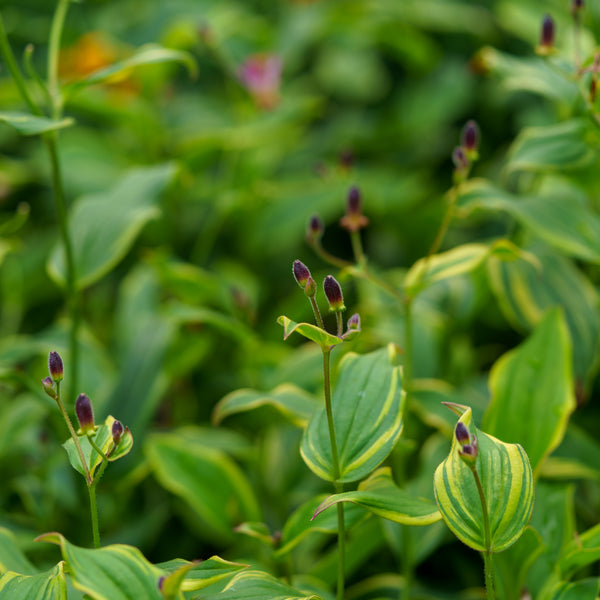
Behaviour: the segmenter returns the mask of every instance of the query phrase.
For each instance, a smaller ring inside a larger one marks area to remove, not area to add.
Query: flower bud
[[[571,12],[576,19],[578,19],[579,15],[581,12],[584,6],[584,0],[572,0],[571,5]]]
[[[63,378],[63,362],[61,356],[55,351],[49,352],[48,363],[49,372],[51,377],[54,382],[60,382]]]
[[[542,56],[548,56],[554,52],[555,30],[555,24],[551,16],[547,14],[542,21],[542,25],[539,44],[535,51]]]
[[[340,286],[336,279],[333,276],[329,275],[324,280],[323,286],[326,297],[329,303],[330,310],[336,312],[342,311],[346,308],[344,304],[342,291]]]
[[[368,218],[362,214],[361,197],[360,190],[354,185],[348,192],[345,216],[340,221],[340,225],[350,232],[355,232],[367,226],[369,222]]]
[[[464,171],[468,169],[470,165],[470,162],[464,150],[460,145],[454,148],[452,155],[452,160],[457,171]]]
[[[455,431],[455,435],[458,442],[463,446],[471,442],[471,437],[468,429],[464,423],[459,421],[456,426]]]
[[[76,400],[75,410],[80,426],[81,432],[85,434],[95,430],[94,418],[92,404],[87,394],[81,393]]]
[[[116,446],[120,443],[124,430],[123,426],[121,422],[117,420],[115,420],[112,425],[112,432],[111,430],[114,445]]]
[[[42,382],[43,388],[46,394],[55,400],[57,400],[58,396],[53,386],[53,381],[51,377],[47,376],[46,378],[42,380]]]
[[[304,290],[305,295],[310,298],[314,298],[316,294],[317,288],[317,286],[315,281],[310,275],[306,283]]]
[[[347,324],[347,329],[348,331],[355,330],[360,330],[361,326],[360,317],[358,313],[355,313],[348,319]]]
[[[308,268],[299,260],[295,260],[293,264],[293,275],[299,286],[304,288],[311,277],[311,274]]]
[[[314,244],[320,240],[323,234],[324,230],[324,226],[322,221],[318,215],[314,215],[310,218],[307,230],[306,237],[308,244]]]
[[[473,120],[469,120],[463,128],[461,136],[461,145],[468,157],[476,155],[479,146],[480,132],[477,123]]]

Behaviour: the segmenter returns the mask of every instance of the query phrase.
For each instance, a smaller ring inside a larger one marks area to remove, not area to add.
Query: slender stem
[[[92,529],[94,548],[100,548],[101,544],[100,540],[98,520],[98,513],[97,506],[95,485],[93,484],[88,486],[88,490],[90,502],[90,509],[92,525]]]
[[[324,322],[321,315],[318,305],[314,296],[310,297],[309,298],[317,324],[321,329],[324,329]]]
[[[343,485],[338,481],[340,477],[340,469],[338,452],[331,401],[330,362],[331,349],[323,350],[324,391],[326,410],[331,448],[334,483],[336,493],[340,493],[343,489]],[[345,576],[345,530],[344,515],[342,503],[338,503],[337,513],[338,525],[338,559],[337,582],[337,600],[344,600]]]
[[[66,272],[66,291],[71,323],[69,335],[70,361],[71,377],[70,375],[71,389],[73,394],[77,393],[78,387],[79,363],[79,355],[77,342],[79,323],[79,292],[77,288],[74,255],[73,248],[68,226],[66,201],[63,186],[61,169],[57,145],[57,132],[50,132],[43,138],[50,158],[52,169],[52,181],[58,222],[65,254]]]
[[[62,109],[62,101],[58,77],[58,73],[60,46],[63,28],[70,0],[59,0],[52,22],[49,40],[47,71],[48,79],[48,90],[52,103],[52,116],[59,119]]]
[[[343,332],[343,320],[341,311],[336,311],[335,316],[336,314],[337,334],[338,336],[342,336]]]
[[[350,234],[353,251],[356,263],[364,267],[366,266],[366,257],[363,250],[361,236],[359,231],[352,231]]]
[[[480,498],[482,508],[484,529],[484,544],[487,549],[483,552],[486,592],[488,600],[494,600],[495,596],[493,584],[493,568],[492,563],[491,540],[488,509],[485,496],[479,476],[476,468],[472,468],[473,473]]]
[[[85,472],[85,476],[88,487],[92,482],[92,478],[86,461],[77,435],[73,427],[72,423],[61,399],[60,382],[57,382],[57,404],[62,415],[67,425],[79,455],[82,466]]]
[[[313,246],[318,256],[319,256],[326,262],[334,266],[339,268],[343,268],[353,266],[353,263],[339,258],[326,251],[319,242],[314,242]]]
[[[0,13],[0,51],[17,87],[22,97],[27,104],[32,113],[39,116],[43,114],[40,109],[34,102],[27,89],[24,79],[16,62],[14,55],[10,46],[4,25]]]
[[[450,197],[446,211],[439,229],[426,257],[427,264],[429,261],[430,257],[437,253],[443,241],[452,218],[458,195],[458,185],[454,185],[450,190],[449,195]],[[425,274],[426,269],[422,270]]]
[[[404,344],[404,360],[403,383],[403,387],[406,393],[406,403],[409,404],[412,394],[413,376],[413,316],[412,312],[414,297],[408,297],[405,301],[405,321]]]

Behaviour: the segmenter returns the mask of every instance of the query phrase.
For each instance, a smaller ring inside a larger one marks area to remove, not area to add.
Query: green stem
[[[491,539],[489,520],[489,516],[486,499],[478,473],[476,468],[472,468],[473,473],[480,498],[482,508],[484,529],[484,545],[487,549],[483,552],[486,592],[488,600],[494,600],[495,596],[493,584],[493,567],[492,562]]]
[[[324,322],[321,315],[318,305],[314,296],[310,297],[309,298],[314,315],[318,326],[322,329],[324,329]]]
[[[366,257],[363,250],[361,236],[359,231],[352,231],[350,234],[354,257],[357,264],[364,268],[366,265]]]
[[[28,91],[23,77],[17,64],[14,55],[10,46],[1,15],[0,16],[0,51],[16,85],[19,92],[33,114],[40,116],[42,115],[40,108],[35,104]]]
[[[343,332],[343,320],[341,311],[336,311],[336,315],[337,333],[338,336],[342,336]]]
[[[93,542],[95,548],[100,548],[100,538],[98,512],[96,498],[96,487],[104,472],[108,463],[107,457],[97,445],[90,434],[88,434],[88,440],[94,449],[102,458],[102,462],[100,467],[92,482],[88,487],[90,502],[90,509],[92,526]]]
[[[326,262],[338,268],[343,268],[353,266],[353,263],[336,257],[330,253],[325,250],[319,242],[315,242],[313,246],[318,256],[319,256]]]
[[[439,229],[426,257],[426,267],[432,255],[437,253],[443,241],[451,221],[458,196],[458,185],[454,185],[450,190],[449,195],[450,197],[446,211]],[[423,269],[423,274],[425,274],[427,268]]]
[[[331,349],[323,349],[324,390],[326,410],[331,448],[334,484],[336,493],[343,491],[343,485],[338,481],[340,477],[340,469],[337,444],[333,416],[331,398],[330,363]],[[338,530],[338,558],[337,581],[337,600],[344,600],[345,576],[345,530],[344,515],[342,503],[339,503],[337,508]]]
[[[62,415],[67,425],[79,455],[81,463],[85,473],[86,482],[89,487],[92,483],[92,478],[86,461],[77,435],[73,427],[72,423],[61,399],[60,386],[60,382],[57,382],[57,404]]]
[[[70,380],[72,393],[76,394],[78,389],[79,355],[77,342],[79,323],[79,292],[77,288],[74,255],[71,238],[68,227],[67,210],[62,178],[60,162],[57,145],[57,132],[51,132],[43,137],[49,155],[52,169],[52,179],[57,217],[65,255],[66,271],[66,292],[71,324],[69,335],[70,361]]]
[[[52,117],[58,119],[62,111],[62,100],[58,77],[59,65],[60,46],[63,28],[70,0],[59,0],[52,22],[49,40],[48,59],[47,65],[48,89],[52,104]]]
[[[413,316],[412,312],[414,297],[407,297],[404,304],[405,308],[404,356],[403,387],[406,393],[406,403],[408,407],[412,395],[413,375]]]

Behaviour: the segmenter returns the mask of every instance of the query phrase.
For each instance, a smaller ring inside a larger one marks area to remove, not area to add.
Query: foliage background
[[[171,163],[176,172],[150,200],[156,211],[115,255],[109,270],[84,291],[82,390],[69,390],[65,304],[46,266],[58,237],[47,165],[39,141],[0,127],[0,209],[6,226],[0,248],[0,478],[0,523],[16,532],[23,547],[39,562],[56,562],[51,549],[30,542],[39,532],[55,530],[82,546],[89,542],[86,499],[59,446],[67,435],[52,405],[39,389],[48,350],[58,349],[65,360],[67,393],[88,392],[100,417],[112,414],[131,427],[136,441],[133,455],[107,471],[99,493],[104,543],[123,542],[139,546],[150,560],[204,557],[216,552],[231,559],[259,555],[255,544],[228,530],[243,516],[261,516],[276,531],[299,503],[326,489],[304,466],[298,454],[299,433],[270,411],[233,418],[210,430],[213,408],[224,395],[242,386],[268,390],[286,380],[318,395],[321,383],[319,350],[283,342],[276,317],[284,313],[308,321],[310,310],[291,277],[291,262],[300,257],[320,279],[331,271],[305,244],[306,221],[315,212],[326,222],[325,247],[338,256],[351,257],[350,243],[338,224],[350,185],[358,184],[370,223],[363,240],[370,262],[391,284],[400,285],[402,275],[431,245],[446,206],[444,196],[452,177],[451,153],[466,119],[476,118],[483,133],[476,173],[514,192],[544,184],[537,174],[506,169],[507,153],[522,128],[561,122],[580,110],[571,93],[539,94],[512,86],[499,70],[489,69],[489,48],[529,58],[537,41],[542,7],[534,0],[458,1],[451,0],[235,1],[91,0],[71,6],[65,29],[64,79],[129,54],[136,47],[153,42],[192,53],[200,70],[195,80],[179,64],[145,66],[108,84],[85,89],[70,98],[66,113],[78,123],[59,134],[68,201],[110,189],[129,169]],[[529,333],[506,316],[482,271],[432,289],[417,311],[415,377],[447,381],[479,420],[489,399],[487,374],[494,361]],[[177,437],[227,451],[251,483],[247,508],[227,507],[217,526],[189,499],[170,493],[152,459],[156,432],[174,432]],[[343,281],[347,307],[361,314],[364,333],[353,349],[364,352],[389,341],[404,345],[403,307],[372,286],[349,278]],[[416,576],[455,590],[480,585],[480,564],[474,554],[442,531]],[[18,56],[29,42],[35,45],[34,62],[43,71],[52,2],[2,2],[2,15]],[[426,411],[425,419],[411,421],[391,462],[407,481],[432,476],[421,453],[439,428],[448,438],[450,420]],[[275,53],[284,61],[280,101],[272,110],[262,110],[239,82],[237,72],[245,58],[258,53]],[[444,248],[516,232],[508,216],[473,213],[452,224]],[[597,356],[594,339],[590,350],[576,365],[580,406],[573,420],[593,436],[599,419],[594,404]],[[598,522],[600,447],[586,436],[593,475],[578,484],[577,522],[582,529]],[[598,203],[597,156],[583,166],[573,165],[568,190],[596,208]],[[543,5],[558,20],[558,46],[571,54],[569,3],[557,0]],[[399,569],[383,543],[374,549],[361,575]],[[594,317],[586,326],[597,333],[597,268],[580,260],[577,272],[587,279]],[[1,110],[22,108],[15,88],[5,69],[0,74]],[[600,15],[598,5],[589,3],[583,45],[590,49]],[[312,549],[297,559],[300,571],[309,570]],[[536,236],[516,231],[523,246]],[[23,224],[10,220],[23,213]]]

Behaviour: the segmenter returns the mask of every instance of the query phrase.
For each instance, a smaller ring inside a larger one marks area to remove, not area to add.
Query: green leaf
[[[22,135],[36,135],[65,128],[74,124],[73,118],[66,118],[59,120],[55,120],[43,117],[35,116],[26,113],[10,112],[0,112],[0,122],[3,122],[12,127]]]
[[[552,589],[542,600],[596,600],[599,589],[599,582],[598,578],[590,578],[572,583],[566,582],[557,583]]]
[[[490,376],[491,401],[484,416],[482,427],[491,434],[509,442],[520,442],[528,454],[533,469],[536,473],[543,461],[560,443],[564,435],[568,420],[576,405],[573,392],[573,382],[571,370],[571,342],[561,311],[557,308],[549,311],[530,337],[521,345],[502,356],[493,367]]]
[[[340,481],[347,482],[362,479],[377,467],[388,455],[396,444],[402,429],[405,396],[401,389],[401,369],[396,364],[396,346],[390,345],[377,351],[364,355],[352,353],[345,355],[340,364],[338,377],[332,396],[332,411],[339,455]],[[331,481],[335,480],[333,467],[326,411],[324,407],[315,412],[303,436],[301,447],[302,457],[311,470],[321,478]]]
[[[63,567],[64,563],[61,561],[54,567],[47,572],[34,575],[23,575],[10,571],[4,572],[0,577],[0,600],[13,600],[17,599],[30,600],[67,600],[67,589]]]
[[[273,553],[278,559],[286,555],[308,536],[315,533],[336,534],[338,530],[337,511],[330,511],[315,516],[316,508],[324,501],[325,497],[321,495],[309,500],[296,509],[287,520],[281,534],[281,546]],[[369,516],[363,508],[355,505],[349,505],[344,507],[345,530],[350,530],[355,525]]]
[[[176,173],[174,164],[164,164],[157,166],[133,169],[128,173],[113,187],[107,191],[82,197],[74,205],[69,218],[69,229],[72,241],[77,283],[79,288],[85,288],[98,280],[115,267],[126,254],[146,223],[160,215],[158,203],[160,197]],[[48,272],[59,284],[64,285],[66,278],[66,270],[63,246],[59,243],[48,261]]]
[[[183,499],[197,516],[201,519],[206,535],[211,535],[223,540],[233,540],[233,526],[241,522],[260,520],[260,512],[252,488],[239,467],[222,451],[202,444],[187,436],[180,436],[176,433],[150,435],[144,449],[153,472],[161,484],[168,490]]]
[[[319,596],[312,594],[307,595],[278,580],[266,572],[255,570],[244,571],[234,576],[221,593],[214,595],[207,596],[206,600],[315,600],[322,600]]]
[[[513,260],[522,256],[523,252],[508,240],[498,240],[490,245],[475,243],[461,245],[448,251],[418,260],[407,273],[404,280],[404,288],[407,295],[414,296],[422,289],[427,287],[436,282],[470,272],[480,267],[487,258],[493,255],[504,260]]]
[[[78,89],[82,87],[101,83],[111,79],[115,79],[124,74],[139,66],[157,64],[168,62],[179,62],[186,66],[189,72],[191,77],[195,78],[198,73],[197,63],[191,54],[183,51],[166,48],[153,44],[149,44],[138,48],[133,55],[124,60],[115,63],[107,67],[93,72],[82,79],[65,86],[67,92]]]
[[[571,198],[560,195],[552,195],[543,197],[521,196],[517,197],[496,188],[482,180],[474,180],[465,184],[459,202],[462,208],[470,210],[482,209],[496,213],[500,210],[507,212],[522,225],[544,241],[571,256],[595,263],[600,263],[600,218],[583,204]]]
[[[247,568],[246,565],[225,560],[217,556],[214,556],[206,560],[199,562],[192,562],[181,559],[175,559],[155,565],[169,574],[166,579],[178,571],[185,570],[185,577],[178,588],[184,591],[193,591],[202,589],[227,578],[238,572]]]
[[[590,165],[597,158],[597,154],[593,149],[588,140],[589,125],[586,120],[575,119],[557,124],[526,128],[522,130],[510,149],[507,167],[508,171],[528,171],[539,172],[555,170],[577,169]]]
[[[517,541],[526,527],[532,512],[534,496],[533,476],[527,455],[519,444],[507,444],[476,429],[472,423],[471,408],[459,407],[463,413],[460,419],[478,439],[479,451],[476,465],[488,508],[490,531],[490,550],[494,552],[502,551]],[[437,503],[443,518],[450,529],[463,543],[476,550],[487,551],[484,535],[484,522],[481,502],[474,476],[459,454],[460,446],[454,435],[451,450],[446,460],[439,465],[434,476],[434,489]]]
[[[31,575],[37,573],[37,569],[30,562],[20,549],[12,532],[4,527],[0,527],[0,573],[7,571],[11,571],[26,575]]]
[[[564,579],[570,579],[577,570],[585,566],[600,560],[600,525],[597,525],[580,534],[578,534],[576,538],[570,541],[562,551],[558,564],[558,567]]]
[[[578,380],[585,384],[593,372],[597,360],[600,335],[600,317],[597,309],[600,299],[597,292],[591,283],[572,261],[541,245],[528,249],[539,265],[539,269],[525,262],[500,262],[492,259],[488,264],[488,271],[492,289],[503,313],[512,325],[519,331],[529,332],[535,328],[549,308],[557,306],[562,307],[571,338],[578,341],[573,348],[573,367]]]
[[[126,455],[130,452],[133,445],[133,437],[128,428],[126,428],[117,447],[113,449],[112,426],[115,420],[113,416],[108,416],[103,425],[99,426],[94,437],[94,442],[102,451],[107,457],[109,462],[113,462]],[[78,437],[83,454],[91,475],[93,478],[96,468],[102,463],[102,458],[90,443],[87,435],[79,435]],[[72,438],[70,438],[62,445],[66,451],[71,465],[80,473],[85,476],[85,471],[81,463],[79,453]]]
[[[319,505],[315,512],[315,517],[328,508],[340,502],[350,502],[358,505],[381,517],[401,524],[417,526],[431,524],[441,519],[441,515],[434,503],[427,499],[415,497],[398,487],[392,479],[390,467],[384,467],[376,471],[366,480],[361,483],[357,491],[351,491],[330,496]]]
[[[284,327],[284,341],[293,333],[296,332],[310,340],[315,342],[325,349],[343,342],[342,338],[335,336],[312,324],[306,323],[295,323],[285,316],[280,316],[277,320],[279,324]]]
[[[300,427],[305,427],[315,410],[321,404],[316,398],[295,385],[289,384],[282,384],[268,393],[250,389],[241,389],[228,394],[220,400],[213,412],[213,422],[219,425],[226,417],[239,413],[249,411],[265,406],[271,406],[294,424]]]
[[[35,541],[45,541],[59,545],[71,580],[75,588],[85,593],[93,600],[138,600],[142,598],[146,600],[164,600],[158,588],[159,577],[166,575],[162,570],[149,563],[137,548],[120,544],[107,546],[99,549],[81,548],[70,543],[61,534],[52,532],[39,536]]]

